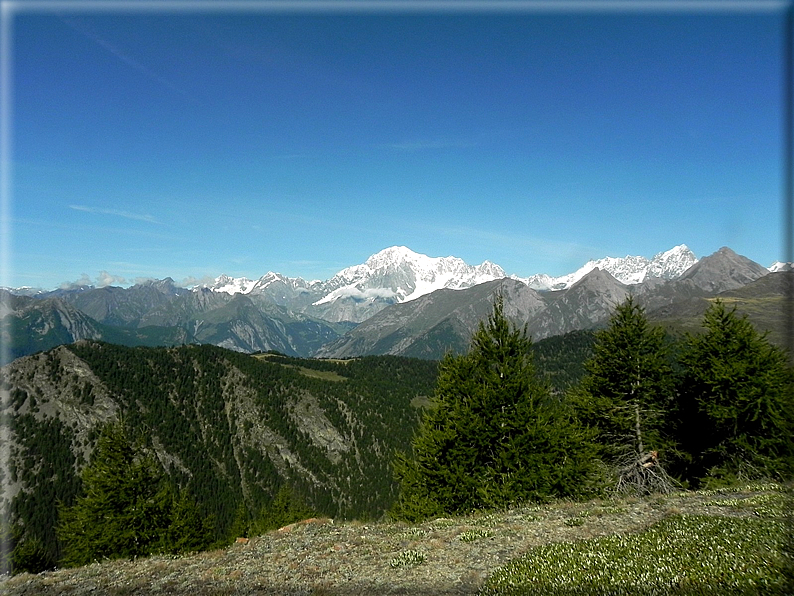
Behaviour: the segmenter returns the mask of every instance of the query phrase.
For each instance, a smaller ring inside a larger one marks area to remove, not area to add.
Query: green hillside
[[[153,454],[175,485],[188,491],[204,515],[214,520],[216,540],[226,540],[241,504],[249,519],[255,518],[283,486],[291,488],[319,513],[335,518],[379,518],[397,495],[390,462],[396,449],[408,446],[418,422],[421,407],[428,405],[435,386],[437,362],[423,359],[388,356],[373,356],[344,360],[298,359],[274,352],[249,355],[208,345],[166,348],[130,347],[93,341],[83,341],[20,359],[3,369],[11,398],[5,412],[14,434],[7,467],[12,489],[6,504],[13,520],[47,546],[49,556],[56,560],[59,553],[55,535],[58,502],[70,506],[80,489],[79,472],[86,465],[102,428],[109,421],[122,418],[146,451]],[[591,332],[578,332],[538,342],[534,347],[539,367],[554,388],[561,391],[579,380],[593,341]]]
[[[54,532],[57,503],[72,504],[79,487],[79,475],[105,422],[121,417],[146,451],[153,454],[175,485],[188,491],[204,515],[214,520],[216,539],[225,539],[240,507],[252,519],[286,485],[320,513],[335,518],[371,518],[380,516],[394,498],[395,488],[390,466],[393,451],[409,442],[419,416],[411,401],[432,395],[437,365],[433,362],[393,357],[369,357],[343,362],[301,360],[281,356],[257,357],[210,346],[186,346],[175,348],[135,348],[85,341],[19,360],[5,369],[5,382],[12,396],[6,412],[14,434],[7,469],[11,483],[11,518],[47,546],[53,559],[59,554]]]

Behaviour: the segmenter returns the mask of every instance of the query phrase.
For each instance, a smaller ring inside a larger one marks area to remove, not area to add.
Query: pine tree
[[[251,523],[251,534],[260,535],[268,531],[280,528],[289,524],[316,516],[317,512],[305,503],[304,499],[297,494],[291,487],[285,484],[279,490],[271,502],[261,510],[259,516]]]
[[[577,391],[571,392],[580,420],[586,421],[595,430],[601,458],[618,472],[617,487],[639,492],[654,490],[669,490],[672,486],[658,459],[669,459],[675,446],[669,431],[671,413],[674,403],[674,379],[664,331],[648,324],[643,309],[630,294],[624,302],[617,306],[606,329],[597,333],[592,357],[585,363],[586,374]]]
[[[187,490],[182,490],[177,495],[169,494],[171,505],[168,526],[163,535],[163,541],[161,545],[161,551],[178,554],[199,551],[209,547],[213,540],[214,530],[211,520],[201,515],[193,499],[188,495]],[[173,489],[169,489],[169,493],[173,493]]]
[[[99,438],[90,463],[82,472],[83,493],[72,507],[62,509],[58,533],[63,546],[63,565],[76,566],[107,558],[121,558],[147,555],[159,548],[164,530],[169,524],[170,502],[161,471],[152,458],[139,455],[130,443],[123,422],[115,422],[105,428]]]
[[[234,516],[228,532],[228,540],[233,541],[238,538],[248,538],[250,532],[252,523],[250,514],[244,500],[241,500],[235,510]]]
[[[717,300],[705,313],[703,322],[704,334],[688,336],[681,360],[683,367],[679,389],[681,443],[691,458],[690,477],[695,480],[709,476],[711,482],[728,481],[733,478],[784,477],[792,472],[792,388],[792,370],[783,351],[769,343],[764,335],[758,333],[746,317],[737,315],[735,308],[728,310],[722,301]]]
[[[502,507],[522,501],[542,500],[552,496],[575,496],[589,491],[592,468],[592,448],[584,432],[564,408],[550,397],[549,389],[537,379],[532,358],[532,344],[524,329],[514,328],[504,315],[503,297],[497,296],[487,323],[481,322],[472,339],[469,352],[461,356],[447,355],[441,363],[432,406],[427,410],[412,444],[412,454],[397,454],[395,472],[401,487],[401,493],[392,511],[395,517],[413,521],[440,515],[469,512],[476,509]]]

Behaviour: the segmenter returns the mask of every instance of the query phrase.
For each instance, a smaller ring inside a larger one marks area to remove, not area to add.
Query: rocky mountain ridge
[[[514,320],[527,324],[535,340],[600,325],[629,291],[641,299],[648,310],[666,309],[669,317],[684,300],[696,300],[744,286],[770,273],[768,269],[725,248],[698,261],[684,244],[650,258],[632,257],[595,260],[555,284],[555,291],[532,288],[532,281],[507,277],[501,268],[487,261],[475,268],[454,257],[432,258],[417,254],[404,247],[393,247],[370,257],[366,263],[343,270],[327,282],[307,282],[270,273],[250,286],[224,277],[215,288],[180,288],[169,278],[126,287],[82,288],[3,300],[3,337],[12,358],[86,337],[130,345],[177,345],[185,343],[209,343],[244,352],[275,350],[293,356],[325,356],[398,353],[438,359],[445,351],[465,349],[465,342],[497,289],[509,293]],[[232,287],[247,288],[247,293],[223,291]],[[78,317],[88,317],[80,326],[74,323]]]
[[[525,325],[533,340],[538,340],[582,329],[593,329],[605,324],[617,305],[632,293],[646,310],[650,319],[660,322],[674,322],[683,318],[688,321],[704,312],[710,300],[724,292],[744,287],[749,295],[756,293],[752,285],[769,276],[785,276],[791,273],[769,273],[766,269],[725,247],[691,267],[680,277],[667,280],[655,278],[633,285],[622,283],[607,271],[595,267],[566,289],[553,292],[538,291],[515,279],[497,280],[456,292],[436,292],[408,303],[394,305],[380,312],[338,339],[323,346],[314,356],[331,358],[368,354],[394,354],[426,358],[440,358],[447,351],[460,352],[466,349],[468,339],[486,314],[495,294],[500,291],[505,297],[506,313],[516,324]],[[767,325],[776,328],[784,324],[786,319],[782,301],[785,284],[775,284],[778,292],[775,299],[765,298],[778,315],[758,318]],[[774,339],[782,342],[784,334],[777,328]],[[769,294],[760,287],[757,292]]]

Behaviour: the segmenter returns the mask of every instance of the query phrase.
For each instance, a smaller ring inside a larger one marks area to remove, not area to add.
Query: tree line
[[[647,322],[644,310],[632,296],[616,307],[607,327],[596,334],[591,357],[584,363],[585,377],[563,393],[553,392],[535,369],[531,340],[525,331],[506,320],[502,297],[497,295],[492,313],[473,335],[468,354],[448,356],[441,362],[434,396],[408,451],[399,453],[393,464],[401,491],[390,512],[396,518],[412,521],[559,497],[578,498],[617,490],[636,494],[727,484],[746,479],[788,479],[794,466],[792,446],[792,370],[786,353],[768,342],[746,319],[716,300],[704,314],[702,333],[673,338]]]

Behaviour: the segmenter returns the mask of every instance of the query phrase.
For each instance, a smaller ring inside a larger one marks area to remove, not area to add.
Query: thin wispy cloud
[[[109,286],[115,284],[125,284],[127,281],[125,277],[118,275],[112,274],[104,270],[102,270],[99,275],[96,279],[96,285],[99,287],[104,287]]]
[[[181,284],[182,287],[188,287],[204,285],[211,285],[215,281],[215,277],[207,275],[202,277],[189,276],[182,279]],[[137,279],[135,283],[139,283]]]
[[[93,281],[86,273],[82,274],[80,278],[74,281],[65,281],[60,284],[60,289],[75,289],[80,287],[89,286],[101,288],[113,285],[122,285],[127,283],[127,279],[123,276],[112,274],[103,269]]]
[[[191,98],[185,91],[133,58],[126,52],[102,37],[83,20],[71,17],[69,18],[61,18],[61,21],[76,31],[97,44],[106,50],[127,65],[145,76],[186,97]]]
[[[162,223],[152,216],[147,214],[142,214],[121,210],[98,208],[73,204],[68,207],[73,210],[96,214],[109,215],[161,225],[160,224]]]
[[[93,285],[91,278],[84,272],[81,277],[74,281],[65,281],[60,284],[59,288],[65,290],[74,289],[78,288],[82,286],[89,286]]]

